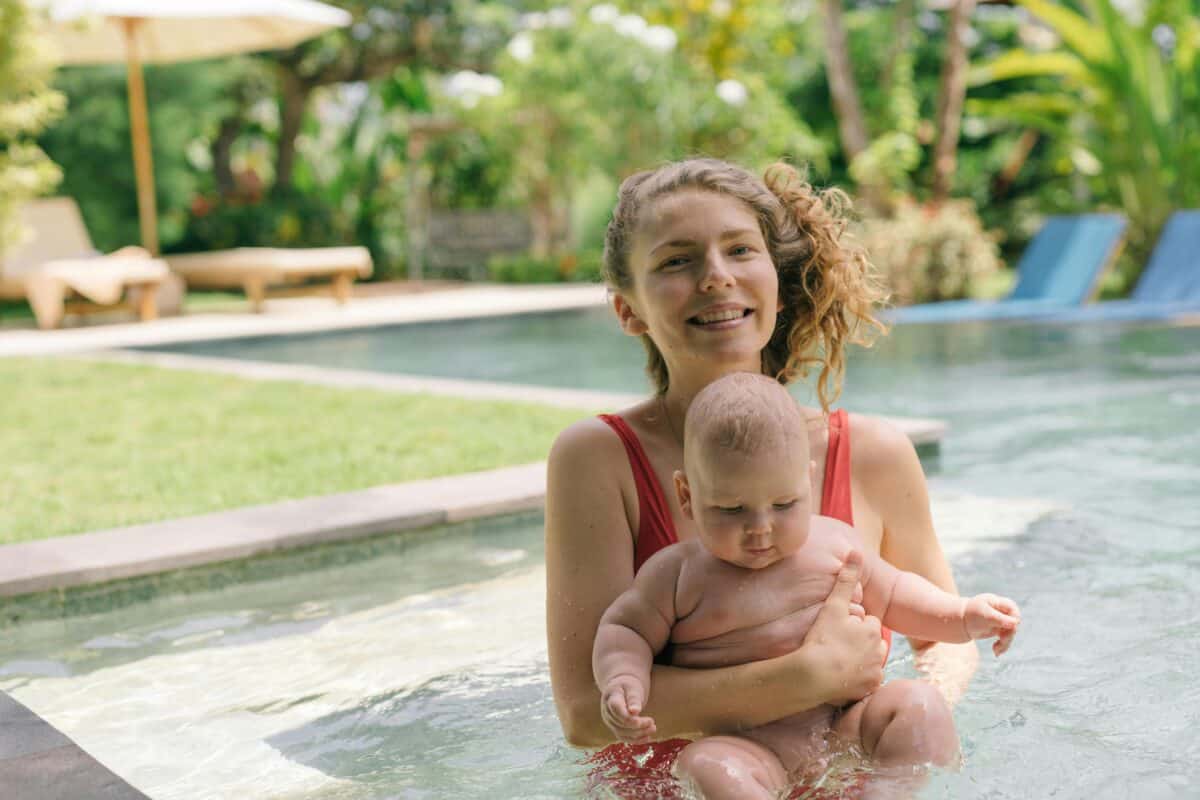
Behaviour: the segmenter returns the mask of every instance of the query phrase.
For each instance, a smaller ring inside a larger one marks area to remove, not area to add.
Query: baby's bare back
[[[713,668],[772,658],[795,650],[803,641],[831,590],[848,552],[858,546],[853,530],[839,521],[823,517],[813,517],[809,538],[798,552],[764,569],[754,570],[734,566],[713,557],[697,542],[691,542],[680,574],[676,597],[680,599],[680,611],[691,609],[677,620],[671,634],[671,664],[692,668]],[[861,587],[856,591],[855,602],[861,602]]]

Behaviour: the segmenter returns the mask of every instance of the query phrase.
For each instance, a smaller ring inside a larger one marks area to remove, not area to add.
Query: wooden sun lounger
[[[61,197],[36,200],[20,207],[20,221],[31,236],[0,256],[0,298],[28,299],[40,329],[56,328],[67,313],[85,313],[122,308],[133,309],[143,321],[157,318],[157,293],[160,285],[170,277],[167,265],[139,247],[127,247],[108,255],[101,255],[95,251],[76,203],[72,198]]]
[[[329,278],[332,294],[339,304],[348,302],[354,279],[370,277],[373,268],[369,250],[359,246],[340,247],[290,248],[251,247],[201,253],[164,256],[171,269],[185,280],[189,287],[204,288],[239,288],[244,291],[255,312],[261,311],[268,289],[280,286],[293,286],[314,279]]]

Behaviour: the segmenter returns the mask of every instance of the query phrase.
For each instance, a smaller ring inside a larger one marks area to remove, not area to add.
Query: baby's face
[[[806,446],[793,442],[781,442],[753,456],[717,447],[704,448],[711,451],[699,454],[687,476],[690,511],[698,529],[701,541],[713,555],[729,563],[752,569],[762,569],[796,552],[808,539],[811,511],[811,470]]]

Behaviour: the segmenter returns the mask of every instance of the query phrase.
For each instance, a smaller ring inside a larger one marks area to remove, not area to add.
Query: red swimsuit
[[[672,739],[645,745],[612,744],[592,756],[586,762],[593,766],[591,777],[593,786],[602,784],[621,798],[662,798],[672,800],[683,797],[678,784],[669,773],[676,757],[689,740]],[[639,527],[635,547],[634,567],[636,572],[655,553],[678,540],[666,498],[637,436],[620,416],[603,414],[599,417],[616,432],[625,447],[633,473],[639,504]],[[840,409],[830,414],[825,474],[820,514],[853,525],[851,489],[849,425],[847,412]],[[890,643],[890,630],[883,633]]]

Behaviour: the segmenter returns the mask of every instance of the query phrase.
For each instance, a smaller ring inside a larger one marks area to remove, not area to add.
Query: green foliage
[[[632,14],[622,14],[612,5],[597,5],[574,12],[564,8],[529,18],[494,67],[501,91],[458,95],[464,121],[474,129],[491,132],[492,156],[508,166],[505,177],[513,200],[531,207],[535,220],[535,250],[541,258],[562,250],[575,240],[568,221],[575,191],[595,171],[622,176],[660,161],[701,153],[758,164],[786,155],[801,161],[823,156],[823,147],[761,76],[750,71],[721,85],[711,71],[679,51],[675,32]]]
[[[69,113],[40,137],[41,146],[64,169],[60,192],[77,199],[97,249],[108,251],[139,242],[135,175],[132,157],[125,67],[119,66],[62,68],[55,82],[67,97]],[[192,200],[212,185],[212,176],[192,161],[198,156],[207,157],[207,145],[222,115],[233,106],[227,91],[240,65],[238,59],[147,67],[145,73],[156,196],[159,210],[160,236],[164,249],[170,249],[183,237]]]
[[[565,280],[566,276],[558,260],[546,258],[538,258],[528,255],[516,255],[514,256],[494,256],[488,260],[488,275],[490,280],[503,283],[553,283]]]
[[[526,254],[507,256],[492,256],[487,263],[489,280],[502,283],[535,283],[582,282],[598,283],[601,279],[602,251],[591,249],[586,249],[552,258],[541,258]]]
[[[53,56],[47,42],[35,30],[33,13],[22,0],[0,0],[0,253],[24,233],[16,228],[15,212],[22,203],[52,188],[60,178],[59,170],[33,141],[37,134],[60,114],[64,105],[63,97],[49,88],[49,80],[53,66]]]
[[[969,112],[1030,125],[1069,142],[1070,167],[1090,188],[1097,200],[1117,207],[1130,217],[1129,248],[1135,257],[1125,262],[1136,266],[1121,276],[1125,285],[1131,284],[1158,231],[1174,208],[1200,206],[1200,71],[1196,56],[1200,45],[1200,21],[1190,3],[1165,0],[1147,3],[1143,20],[1122,14],[1110,0],[1086,0],[1079,11],[1042,0],[1018,0],[1059,38],[1055,50],[1039,53],[1015,48],[972,70],[971,84],[982,88],[997,82],[1053,75],[1054,82],[1022,87],[1007,96],[971,101]]]
[[[1002,266],[995,237],[985,231],[972,203],[957,199],[935,207],[908,202],[900,203],[889,218],[869,218],[862,221],[857,232],[873,263],[882,273],[891,292],[891,301],[898,305],[972,297],[991,283]]]

